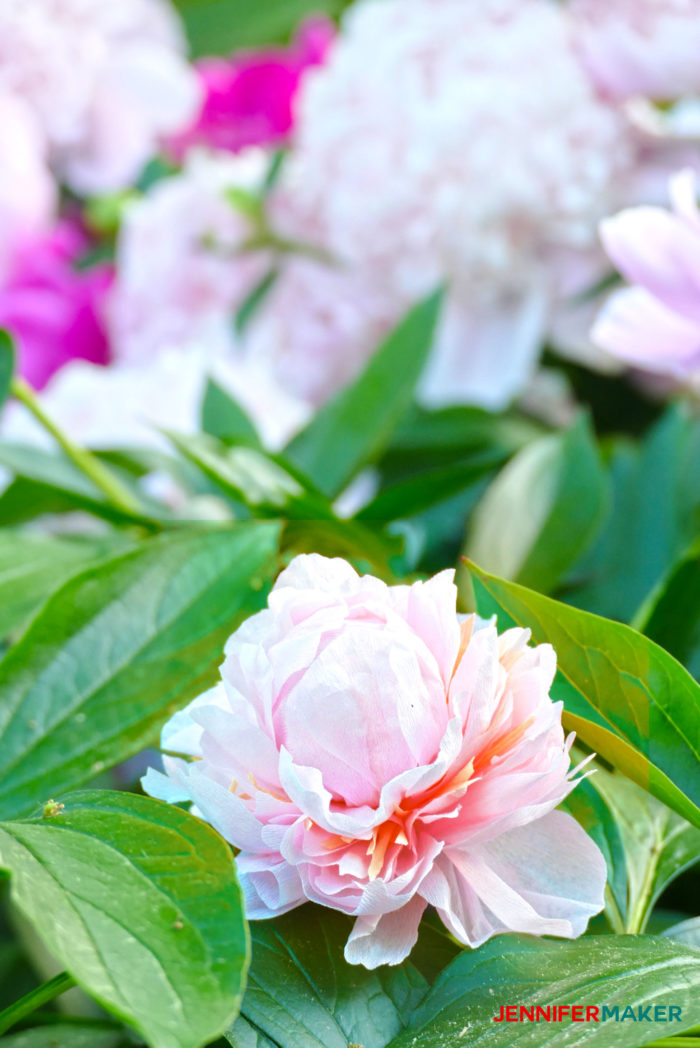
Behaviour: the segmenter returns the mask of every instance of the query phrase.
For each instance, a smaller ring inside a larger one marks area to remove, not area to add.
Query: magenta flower
[[[561,720],[562,706],[549,698],[556,658],[550,645],[528,646],[529,631],[513,628],[499,636],[493,624],[457,615],[453,571],[410,586],[389,587],[372,576],[359,577],[347,562],[312,555],[297,557],[275,583],[267,608],[243,624],[227,642],[220,683],[173,717],[163,730],[163,749],[186,757],[164,756],[165,775],[150,769],[143,782],[147,793],[171,802],[186,801],[240,851],[236,859],[250,919],[270,918],[310,900],[357,916],[345,953],[347,961],[371,967],[403,961],[415,943],[423,910],[433,904],[450,931],[463,943],[476,946],[495,934],[508,931],[576,937],[602,906],[607,867],[598,848],[570,815],[554,810],[575,785]]]
[[[80,271],[75,264],[87,247],[86,237],[78,225],[68,220],[58,224],[50,236],[27,244],[17,256],[12,271],[0,290],[0,326],[10,331],[17,342],[20,372],[35,389],[41,389],[55,372],[71,360],[79,359],[105,365],[110,357],[103,315],[105,298],[112,279],[111,267],[103,265]]]
[[[171,149],[181,158],[189,147],[198,144],[233,152],[250,145],[272,145],[280,142],[288,136],[294,125],[294,103],[303,76],[308,68],[322,63],[334,36],[334,29],[330,21],[320,17],[307,20],[300,28],[295,40],[288,49],[278,48],[238,55],[230,59],[206,59],[196,65],[204,91],[204,101],[198,117],[190,129],[172,140]]]
[[[601,236],[607,252],[623,276],[634,286],[612,294],[591,331],[594,342],[617,358],[648,371],[683,378],[700,367],[700,211],[697,204],[696,175],[690,170],[684,170],[671,179],[670,188],[673,212],[657,207],[640,207],[628,209],[602,223]]]

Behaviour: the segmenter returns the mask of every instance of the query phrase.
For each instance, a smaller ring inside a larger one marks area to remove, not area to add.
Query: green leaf
[[[642,632],[668,651],[684,664],[696,679],[700,679],[700,544],[696,544],[689,554],[678,563],[664,582],[654,593],[636,618],[635,623]]]
[[[692,947],[700,949],[700,917],[695,917],[681,922],[670,927],[661,933],[664,936]]]
[[[470,488],[503,463],[503,456],[490,452],[484,452],[460,462],[419,474],[382,489],[375,498],[358,513],[356,519],[361,520],[392,521],[414,516]]]
[[[71,577],[83,570],[90,564],[129,547],[129,541],[117,534],[101,539],[58,538],[37,534],[0,532],[0,638],[5,638],[21,629],[49,597],[54,592]]]
[[[244,411],[231,395],[213,380],[208,379],[202,406],[202,428],[205,433],[222,440],[240,441],[259,448],[260,442],[256,428]]]
[[[654,905],[662,893],[675,878],[700,860],[700,830],[657,801],[634,783],[617,774],[610,774],[599,768],[588,781],[604,801],[620,831],[625,856],[628,884],[628,891],[624,909],[625,930],[631,932],[644,932]]]
[[[185,458],[199,468],[203,474],[231,499],[248,507],[255,516],[266,518],[286,517],[288,521],[284,533],[284,546],[299,552],[319,552],[329,556],[350,556],[363,558],[382,575],[390,575],[389,558],[397,553],[397,541],[391,537],[380,535],[359,522],[336,519],[331,503],[282,460],[255,448],[240,446],[228,447],[205,435],[186,437],[169,432],[168,437]]]
[[[453,407],[429,412],[414,405],[406,414],[397,427],[383,460],[390,474],[411,474],[418,469],[428,469],[461,459],[470,453],[491,452],[506,459],[536,438],[544,434],[543,428],[530,420],[511,414],[494,414],[474,407]]]
[[[173,0],[183,18],[194,57],[206,55],[226,55],[237,49],[263,46],[288,39],[304,16],[324,12],[335,15],[343,7],[342,0],[234,0]]]
[[[599,755],[695,825],[700,825],[700,778],[698,774],[700,706],[700,687],[681,665],[665,651],[629,627],[583,612],[491,575],[470,564],[480,616],[498,615],[499,630],[511,625],[531,628],[534,643],[551,642],[557,655],[558,672],[552,691],[553,699],[564,701],[564,724]]]
[[[168,514],[163,507],[153,503],[153,516],[127,512],[114,506],[87,476],[63,455],[52,453],[38,447],[1,441],[0,446],[0,464],[6,467],[16,478],[31,483],[30,493],[33,487],[39,489],[41,497],[58,498],[63,505],[67,504],[73,509],[81,509],[114,523],[119,524],[134,523],[152,526],[162,517],[167,518]],[[2,502],[0,502],[0,524],[7,524],[22,518],[2,515]],[[139,496],[144,506],[150,507],[147,501]],[[121,478],[129,487],[129,478]]]
[[[86,992],[137,1029],[152,1048],[200,1048],[225,1030],[238,1012],[248,959],[248,935],[231,850],[210,827],[181,809],[147,798],[104,791],[87,791],[65,796],[61,812],[0,824],[0,864],[11,873],[12,898],[51,951]]]
[[[474,1048],[513,1048],[579,1048],[590,1044],[597,1048],[637,1048],[671,1032],[675,1034],[700,1023],[700,953],[667,939],[642,936],[613,936],[587,937],[571,943],[508,935],[496,938],[475,951],[463,951],[441,975],[403,1033],[390,1042],[390,1048]],[[683,1020],[672,1024],[648,1021],[563,1022],[494,1022],[502,1006],[521,1005],[527,1007],[565,1004],[618,1006],[620,1015],[625,1009],[660,1005],[681,1007]]]
[[[301,469],[323,493],[333,498],[339,495],[360,469],[378,457],[387,445],[400,420],[411,404],[415,388],[431,349],[442,302],[442,293],[437,293],[416,306],[376,352],[358,379],[318,411],[308,426],[292,440],[285,453],[291,463]]]
[[[12,338],[7,331],[0,329],[0,410],[10,394],[10,388],[15,368],[15,352]]]
[[[676,404],[671,407],[639,446],[627,440],[614,442],[611,449],[609,468],[613,497],[607,520],[593,545],[572,570],[566,594],[566,601],[598,614],[628,622],[655,586],[659,584],[700,533],[700,423],[684,406]]]
[[[249,507],[257,516],[270,517],[286,516],[292,519],[333,519],[333,511],[328,500],[305,484],[297,475],[272,456],[254,447],[239,446],[229,447],[205,434],[189,436],[168,432],[167,437],[184,457],[196,466],[229,497]]]
[[[469,557],[493,573],[549,593],[592,540],[601,522],[607,503],[606,480],[588,418],[582,416],[568,431],[542,437],[522,449],[494,480],[473,515],[467,549]]]
[[[110,1027],[93,1023],[78,1023],[64,1022],[59,1024],[55,1024],[31,1028],[15,1034],[5,1035],[0,1042],[3,1048],[125,1048],[126,1042],[123,1033]]]
[[[269,1042],[284,1048],[348,1048],[349,1044],[360,1044],[365,1048],[380,1048],[405,1025],[410,1011],[423,999],[432,981],[458,951],[445,932],[424,921],[418,943],[408,960],[398,967],[384,967],[374,971],[346,964],[342,953],[354,921],[342,914],[309,904],[272,922],[254,922],[250,925],[253,953],[247,988],[241,1011],[244,1022],[238,1021],[227,1037],[234,1048],[266,1048]]]
[[[51,598],[25,634],[0,665],[0,732],[3,742],[0,769],[0,818],[24,813],[61,791],[84,783],[105,768],[122,761],[152,742],[168,716],[215,681],[225,641],[242,619],[264,606],[264,584],[272,575],[279,533],[277,524],[248,523],[219,529],[192,529],[145,541],[137,548],[74,577]]]

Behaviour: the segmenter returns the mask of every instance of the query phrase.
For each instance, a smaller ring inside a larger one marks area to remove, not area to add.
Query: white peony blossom
[[[78,192],[93,193],[122,187],[131,181],[156,149],[159,137],[179,131],[195,115],[199,99],[198,79],[184,59],[184,41],[175,12],[165,0],[2,0],[0,7],[0,90],[20,98],[32,108],[49,148],[51,161],[56,173]]]
[[[595,242],[597,222],[614,206],[617,184],[635,158],[632,134],[623,112],[600,99],[572,49],[567,11],[550,0],[363,0],[350,9],[327,65],[309,74],[300,101],[295,149],[285,171],[277,210],[288,234],[312,239],[332,254],[351,282],[361,273],[368,295],[354,294],[355,319],[326,323],[334,336],[315,382],[331,391],[340,372],[355,370],[377,342],[374,297],[381,296],[396,321],[407,306],[445,281],[449,288],[449,301],[436,352],[425,382],[424,395],[431,402],[469,400],[499,408],[523,385],[539,347],[552,295],[554,275],[550,259],[554,251],[587,249]],[[289,294],[286,309],[271,325],[270,352],[281,328],[286,332],[280,350],[287,363],[292,352],[302,370],[307,340],[305,297]],[[341,326],[353,333],[351,340],[336,336]]]
[[[238,156],[192,152],[183,172],[158,183],[127,211],[120,234],[117,252],[117,276],[110,303],[110,324],[114,350],[119,359],[139,362],[167,347],[203,344],[213,353],[233,348],[234,339],[233,320],[236,310],[265,273],[265,262],[259,255],[241,254],[241,247],[252,233],[249,221],[226,196],[231,189],[253,191],[261,185],[267,165],[263,154],[256,150]]]

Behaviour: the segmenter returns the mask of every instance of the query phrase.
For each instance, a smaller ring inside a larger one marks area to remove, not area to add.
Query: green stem
[[[74,980],[67,972],[63,972],[30,992],[7,1008],[0,1012],[0,1035],[40,1008],[76,985]]]
[[[41,425],[53,437],[69,458],[93,483],[109,500],[114,507],[130,516],[142,514],[138,501],[126,487],[93,454],[77,445],[56,425],[44,411],[32,388],[22,378],[14,378],[11,383],[11,393],[23,403]]]

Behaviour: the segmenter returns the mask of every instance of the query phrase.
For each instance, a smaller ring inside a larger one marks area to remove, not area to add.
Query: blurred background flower
[[[447,288],[446,308],[418,395],[426,406],[467,403],[499,411],[518,399],[536,405],[537,370],[545,346],[604,373],[621,369],[621,356],[588,335],[612,269],[598,238],[598,223],[626,206],[662,202],[669,173],[700,161],[692,114],[700,73],[691,59],[700,12],[697,0],[603,4],[590,0],[354,0],[339,23],[313,14],[295,28],[290,42],[189,61],[179,17],[165,0],[129,0],[113,12],[89,0],[41,0],[32,6],[9,2],[0,13],[0,100],[17,143],[0,203],[5,256],[0,319],[19,339],[23,373],[53,403],[52,375],[71,358],[156,375],[161,355],[177,353],[203,374],[223,366],[298,404],[291,416],[305,417],[354,378],[409,307],[441,284]],[[110,381],[90,367],[65,376],[60,401],[72,380],[87,399],[91,380],[101,387]],[[79,411],[70,425],[80,438]]]

